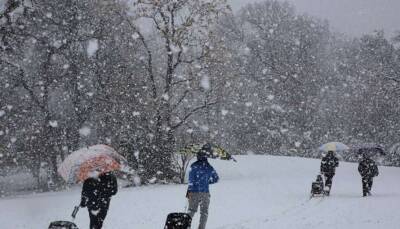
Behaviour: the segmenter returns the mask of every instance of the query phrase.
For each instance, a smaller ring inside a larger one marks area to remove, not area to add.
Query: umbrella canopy
[[[352,145],[352,150],[355,151],[356,154],[360,155],[373,156],[377,156],[377,155],[381,156],[386,155],[384,148],[382,145],[374,143],[365,143],[361,144],[357,144],[353,146]]]
[[[237,162],[235,158],[231,157],[233,156],[229,154],[226,150],[221,147],[217,146],[216,146],[214,147],[213,148],[213,156],[214,156],[223,160],[234,160],[232,161]]]
[[[95,145],[90,147],[80,149],[72,153],[63,161],[59,167],[58,171],[62,178],[69,183],[75,183],[82,182],[88,178],[92,177],[108,172],[119,170],[126,166],[126,160],[120,155],[111,147],[106,145]]]
[[[336,152],[349,150],[349,147],[346,145],[340,142],[330,142],[325,144],[324,144],[319,147],[319,150],[325,152],[331,151]]]

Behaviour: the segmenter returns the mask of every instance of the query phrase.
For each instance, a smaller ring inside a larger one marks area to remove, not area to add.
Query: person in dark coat
[[[373,177],[378,176],[379,174],[378,166],[377,165],[374,161],[364,154],[362,154],[362,159],[359,164],[358,169],[362,179],[362,184],[363,196],[371,195],[371,191],[373,183]]]
[[[209,164],[207,159],[207,155],[212,155],[212,149],[211,144],[208,143],[203,146],[201,150],[197,154],[197,161],[191,165],[191,169],[189,173],[189,181],[187,193],[186,197],[188,198],[189,202],[189,214],[192,218],[196,212],[200,204],[200,220],[199,229],[205,229],[208,216],[208,210],[210,201],[209,184],[213,184],[218,182],[219,178],[218,174],[213,167]]]
[[[332,180],[335,174],[336,167],[338,167],[339,163],[339,161],[334,152],[332,151],[328,151],[327,155],[325,155],[322,159],[320,168],[321,174],[323,174],[325,178],[325,185],[326,189],[325,192],[328,196],[330,193],[330,192],[332,185]]]
[[[115,175],[110,172],[102,174],[97,177],[92,177],[85,180],[83,184],[81,201],[80,206],[83,207],[87,207],[89,213],[90,221],[90,229],[101,229],[109,207],[110,203],[111,197],[116,194],[118,190],[117,181]]]

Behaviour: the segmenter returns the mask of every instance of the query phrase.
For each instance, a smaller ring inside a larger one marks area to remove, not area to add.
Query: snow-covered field
[[[282,157],[260,156],[243,156],[238,158],[238,162],[209,160],[219,173],[221,178],[220,182],[211,188],[211,201],[208,229],[261,229],[268,228],[291,229],[300,229],[321,228],[325,229],[342,228],[350,229],[354,228],[367,229],[371,228],[398,229],[400,224],[400,184],[399,180],[400,168],[392,168],[380,167],[380,176],[374,180],[373,196],[366,198],[361,197],[361,183],[356,164],[341,163],[334,180],[331,196],[327,198],[318,198],[309,200],[310,186],[319,170],[319,160]],[[184,211],[186,202],[185,195],[186,185],[162,185],[145,187],[121,189],[113,199],[105,224],[104,229],[162,229],[168,212]],[[73,206],[79,202],[80,190],[75,189],[65,192],[30,195],[13,198],[0,199],[0,228],[9,229],[27,228],[32,229],[46,229],[50,221],[63,219],[69,220]],[[76,222],[80,228],[88,228],[88,212],[82,208],[77,217]],[[197,228],[198,215],[195,216],[193,228]]]

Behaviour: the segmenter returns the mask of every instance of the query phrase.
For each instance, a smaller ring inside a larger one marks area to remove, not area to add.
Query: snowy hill
[[[264,156],[243,156],[238,158],[238,163],[223,161],[210,160],[212,164],[220,174],[221,182],[212,186],[210,212],[208,224],[208,229],[261,229],[265,228],[298,229],[322,228],[326,229],[341,228],[350,229],[354,228],[373,229],[379,228],[392,229],[398,228],[400,223],[399,207],[400,203],[400,184],[398,180],[400,169],[394,168],[380,167],[380,176],[374,180],[373,196],[366,198],[361,197],[361,183],[356,164],[346,163],[341,162],[334,180],[331,196],[327,198],[318,198],[309,200],[310,185],[319,170],[319,160]],[[169,212],[184,211],[186,185],[165,185],[123,189],[113,198],[108,215],[105,222],[105,229],[152,229],[163,228],[166,216]],[[35,229],[47,228],[50,221],[62,219],[68,220],[74,205],[79,202],[80,190],[76,189],[68,191],[57,193],[31,195],[0,200],[0,227],[7,229],[20,229],[24,228]],[[82,208],[77,217],[76,222],[80,228],[88,228],[88,212]],[[197,227],[198,216],[193,221]]]

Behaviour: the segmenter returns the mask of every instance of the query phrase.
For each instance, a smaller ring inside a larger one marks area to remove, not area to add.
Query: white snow
[[[132,38],[135,40],[139,38],[140,36],[136,31],[133,35],[132,33]]]
[[[49,125],[54,128],[58,127],[58,122],[55,120],[51,121],[49,121]]]
[[[181,50],[182,49],[178,46],[172,44],[171,43],[170,48],[173,53],[179,53]]]
[[[380,167],[380,176],[374,180],[373,195],[366,198],[361,197],[361,181],[357,169],[357,164],[341,162],[333,181],[331,196],[326,198],[309,199],[309,193],[311,184],[318,172],[320,160],[281,157],[261,156],[253,155],[249,156],[237,156],[238,163],[228,161],[210,160],[210,162],[219,173],[221,178],[219,183],[211,186],[211,201],[207,229],[263,229],[268,228],[291,229],[308,229],[312,228],[335,229],[343,228],[350,229],[375,229],[379,228],[390,229],[397,229],[400,221],[400,217],[398,213],[400,202],[400,184],[398,180],[399,168]],[[163,228],[167,214],[171,212],[183,212],[186,202],[185,196],[187,185],[152,185],[148,186],[121,189],[111,202],[109,212],[105,221],[104,229],[122,229],[131,228],[150,229]],[[74,205],[78,204],[80,199],[80,187],[75,187],[70,190],[56,193],[47,193],[0,199],[0,224],[2,228],[19,229],[47,228],[50,221],[59,220],[69,220]],[[88,228],[89,221],[87,209],[80,209],[75,221],[79,228]],[[199,217],[196,213],[192,228],[197,228]]]
[[[87,136],[90,135],[91,131],[90,127],[84,126],[86,127],[82,127],[79,131],[79,134],[83,136]]]
[[[5,115],[5,111],[4,110],[0,110],[0,117],[4,116]]]
[[[165,93],[161,96],[163,100],[168,101],[170,97],[169,97],[168,93]]]
[[[202,131],[207,132],[209,131],[209,127],[206,125],[201,125],[200,128]]]
[[[268,71],[267,67],[266,69],[265,67],[262,71],[262,75],[263,73],[265,75]]]
[[[299,141],[295,142],[295,147],[297,147],[297,148],[301,146],[301,142],[297,142]]]
[[[201,80],[200,85],[204,90],[209,90],[210,88],[210,80],[208,76],[203,76]]]
[[[88,57],[90,57],[94,56],[99,48],[98,40],[96,39],[93,39],[89,40],[87,47],[87,53]]]
[[[271,107],[271,109],[279,112],[283,112],[282,113],[286,111],[281,107],[281,106],[276,104],[273,104],[269,107]]]

